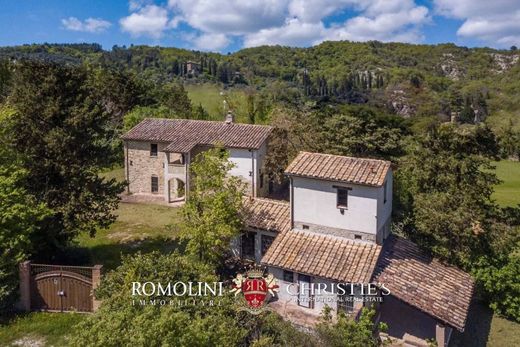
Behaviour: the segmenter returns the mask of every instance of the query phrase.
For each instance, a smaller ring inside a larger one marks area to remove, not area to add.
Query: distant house
[[[186,64],[186,70],[187,74],[194,76],[198,76],[201,72],[201,64],[192,61],[188,61]]]
[[[336,312],[342,311],[355,318],[366,304],[362,301],[367,297],[357,284],[364,283],[385,284],[392,294],[383,297],[383,302],[376,304],[378,319],[389,324],[388,335],[406,345],[427,346],[427,339],[435,339],[439,347],[447,345],[453,329],[463,330],[472,296],[474,284],[471,276],[456,268],[442,263],[425,254],[413,243],[401,237],[390,235],[392,203],[392,168],[390,162],[378,160],[346,157],[316,153],[301,152],[285,171],[291,182],[289,203],[257,198],[247,203],[249,213],[243,235],[234,245],[235,251],[264,265],[278,280],[281,288],[271,306],[288,319],[302,325],[313,325],[326,305]],[[355,284],[352,298],[338,296],[331,288],[339,283]],[[287,286],[306,288],[295,296],[287,294]],[[311,288],[313,283],[325,286],[319,295]]]
[[[230,174],[240,177],[247,185],[247,194],[254,197],[267,195],[268,189],[267,178],[263,170],[263,164],[266,156],[268,138],[273,128],[268,126],[233,123],[233,116],[229,113],[224,122],[178,119],[145,119],[121,137],[124,142],[125,166],[125,176],[128,183],[128,193],[160,197],[167,202],[183,201],[190,190],[189,166],[197,154],[217,144],[223,145],[229,152],[229,158],[235,165]]]

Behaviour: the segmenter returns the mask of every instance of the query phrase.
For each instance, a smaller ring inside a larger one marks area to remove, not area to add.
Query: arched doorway
[[[184,200],[185,196],[185,182],[180,179],[176,178],[173,178],[168,181],[169,191],[169,202],[175,202]]]

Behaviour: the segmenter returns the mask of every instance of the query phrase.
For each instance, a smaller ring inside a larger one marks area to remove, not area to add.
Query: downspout
[[[186,202],[188,198],[189,186],[189,166],[191,159],[190,152],[187,152],[185,158],[185,177],[186,175],[185,184],[185,193],[184,191],[185,196],[185,200]]]
[[[127,184],[126,189],[127,187],[127,193],[130,194],[130,190],[129,186],[130,182],[129,177],[129,168],[128,149],[128,145],[127,141],[124,141],[125,157],[126,178]]]
[[[256,174],[254,162],[254,151],[252,150],[248,150],[251,152],[252,166],[251,176],[252,188],[251,196],[254,197],[256,196],[255,181],[255,174]]]
[[[290,183],[290,209],[291,231],[294,227],[294,195],[293,182],[293,178],[291,177],[289,177]]]

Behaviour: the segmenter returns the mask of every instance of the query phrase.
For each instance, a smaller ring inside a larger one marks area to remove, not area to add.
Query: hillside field
[[[510,206],[512,207],[520,204],[520,162],[511,161],[507,161],[503,161],[495,162],[497,176],[502,182],[496,188],[493,196],[501,206]]]

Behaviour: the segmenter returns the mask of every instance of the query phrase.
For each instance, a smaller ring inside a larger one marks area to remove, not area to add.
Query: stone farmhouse
[[[242,235],[232,243],[232,248],[236,255],[263,265],[277,278],[280,289],[269,305],[286,318],[302,326],[312,326],[327,305],[334,314],[340,311],[357,318],[363,306],[375,305],[378,320],[388,323],[389,331],[382,336],[391,338],[400,346],[428,346],[428,340],[435,339],[438,346],[447,346],[454,329],[463,331],[472,299],[474,284],[471,276],[430,256],[409,240],[391,234],[392,190],[393,177],[392,164],[387,161],[304,152],[300,152],[285,171],[290,181],[290,202],[265,198],[270,194],[262,166],[267,152],[271,127],[234,123],[228,117],[227,122],[215,122],[182,120],[146,119],[123,136],[125,143],[125,168],[130,192],[145,195],[155,194],[167,201],[189,197],[189,163],[196,154],[216,143],[222,143],[230,152],[230,159],[238,165],[230,174],[243,178],[249,184],[245,229]],[[382,294],[381,284],[389,290],[382,298],[382,302],[370,302],[370,294],[363,290],[362,285],[371,283],[378,289],[378,294]],[[353,291],[342,295],[333,289],[339,284],[352,284]],[[298,289],[293,294],[291,288]]]
[[[190,185],[188,172],[190,163],[197,154],[217,144],[222,145],[229,150],[230,159],[236,166],[229,174],[242,178],[247,185],[247,194],[254,197],[267,195],[268,191],[267,177],[262,171],[267,149],[267,141],[272,129],[268,126],[233,123],[233,115],[228,114],[225,122],[191,120],[181,119],[145,119],[123,136],[125,157],[125,177],[128,183],[128,193],[158,197],[169,203],[184,200],[189,194]]]

